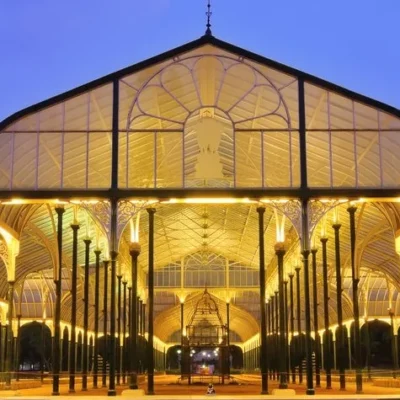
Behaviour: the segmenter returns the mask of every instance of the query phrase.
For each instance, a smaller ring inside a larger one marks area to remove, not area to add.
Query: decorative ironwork
[[[302,222],[301,205],[301,201],[292,199],[294,200],[289,200],[284,202],[280,201],[271,200],[270,203],[275,208],[285,215],[289,219],[296,230],[299,237],[301,236],[301,226]]]
[[[0,256],[8,269],[9,261],[9,254],[8,247],[4,240],[0,235]]]
[[[336,200],[312,200],[308,202],[308,207],[309,229],[309,238],[311,239],[313,233],[318,223],[322,218],[325,215],[331,210],[343,202]]]
[[[210,20],[212,15],[211,8],[210,0],[208,0],[206,16],[207,16],[207,20],[206,29],[205,35],[211,36],[212,34],[211,28],[211,24]]]
[[[117,216],[118,225],[117,226],[117,239],[119,243],[122,233],[129,222],[131,218],[135,217],[139,212],[147,208],[151,205],[153,207],[155,206],[155,202],[152,200],[145,200],[138,202],[132,202],[128,200],[123,200],[118,203]]]
[[[190,321],[186,328],[187,335],[185,345],[190,346],[223,346],[227,344],[227,328],[224,324],[216,302],[212,297],[210,293],[205,289],[204,293],[197,303],[194,312]]]
[[[111,238],[111,204],[109,201],[87,202],[83,201],[81,204],[82,208],[88,211],[92,216],[98,223],[106,235],[109,242]]]

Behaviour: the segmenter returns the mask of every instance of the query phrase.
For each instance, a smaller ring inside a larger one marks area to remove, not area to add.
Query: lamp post
[[[315,359],[316,365],[315,369],[316,377],[316,387],[319,388],[321,387],[320,378],[321,353],[321,344],[319,332],[318,327],[318,299],[317,276],[317,266],[316,255],[318,250],[315,246],[311,249],[312,259],[312,271],[313,293],[313,305],[314,325],[315,347]]]
[[[340,390],[345,390],[346,386],[345,378],[344,355],[345,351],[344,338],[343,319],[342,312],[342,287],[341,270],[340,247],[340,238],[339,233],[341,226],[336,215],[336,219],[332,225],[335,235],[335,253],[336,275],[336,284],[337,302],[338,324],[339,340],[337,341],[338,345],[338,360],[339,370],[340,386]]]
[[[137,356],[137,308],[136,304],[137,300],[137,278],[138,274],[137,267],[138,257],[141,251],[141,245],[137,242],[131,242],[129,251],[131,256],[131,277],[132,285],[130,314],[131,312],[130,321],[130,325],[129,329],[130,333],[130,376],[129,389],[138,389],[137,370],[138,363]]]
[[[127,307],[126,303],[127,297],[127,281],[124,274],[122,283],[123,287],[123,351],[121,356],[122,360],[121,359],[122,365],[122,381],[124,385],[126,382],[126,359],[127,361],[126,352],[127,354],[126,337],[127,319],[126,315],[127,315],[126,311]]]
[[[283,268],[283,259],[286,252],[283,242],[279,242],[275,244],[275,253],[277,257],[278,267],[279,300],[279,349],[281,355],[279,359],[279,389],[285,389],[288,387],[287,382],[286,355],[287,354],[286,347],[285,311],[284,281],[283,276],[284,275]]]
[[[359,279],[358,270],[356,267],[355,260],[356,229],[355,224],[355,214],[358,207],[351,205],[347,210],[349,214],[350,224],[350,233],[351,255],[352,282],[353,296],[354,331],[355,345],[355,358],[356,380],[356,393],[359,394],[363,393],[362,386],[361,352],[360,332],[359,315],[358,290]]]
[[[289,275],[289,280],[290,302],[290,321],[291,341],[292,339],[290,346],[291,354],[290,361],[290,365],[292,373],[292,383],[296,383],[295,367],[294,362],[295,349],[294,342],[294,300],[293,281],[294,275],[292,271]]]
[[[298,344],[297,349],[299,357],[298,356],[299,362],[299,383],[302,383],[303,381],[302,358],[303,354],[302,332],[301,329],[301,307],[300,284],[300,266],[296,266],[295,268],[296,276],[296,286],[297,308],[297,314],[298,336]]]
[[[329,310],[328,277],[327,254],[327,245],[328,237],[321,237],[320,239],[322,246],[322,256],[323,278],[324,306],[324,316],[325,338],[325,361],[324,363],[326,375],[326,388],[331,390],[331,345],[329,325]]]

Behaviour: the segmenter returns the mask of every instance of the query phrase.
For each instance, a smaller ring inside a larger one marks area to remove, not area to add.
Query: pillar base
[[[61,394],[58,392],[52,392],[51,395],[54,396],[58,396]]]
[[[142,396],[145,396],[145,391],[142,389],[128,389],[121,392],[121,394],[122,397],[129,397],[134,398]]]
[[[286,389],[288,388],[283,389],[279,388],[280,389],[273,389],[272,391],[272,395],[279,396],[289,397],[297,395],[294,389]]]
[[[315,395],[315,390],[313,389],[307,389],[306,391],[306,395]]]
[[[259,394],[264,395],[269,395],[269,392],[267,391],[263,391]]]
[[[112,389],[113,390],[108,390],[107,395],[108,396],[116,396],[117,394],[116,390]]]
[[[75,389],[69,389],[68,393],[75,393]]]

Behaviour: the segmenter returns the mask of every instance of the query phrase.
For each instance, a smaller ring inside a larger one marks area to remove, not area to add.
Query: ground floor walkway
[[[355,383],[348,382],[346,391],[339,391],[339,382],[332,382],[332,389],[328,390],[324,388],[325,381],[321,383],[323,387],[316,389],[316,398],[340,398],[345,397],[352,398],[381,399],[386,397],[400,399],[400,388],[390,387],[381,387],[377,386],[372,382],[364,382],[363,387],[364,395],[355,395],[356,390]],[[182,399],[198,398],[206,393],[207,383],[203,382],[190,385],[180,383],[179,376],[173,375],[161,375],[155,377],[155,390],[156,396],[150,397],[155,400],[160,396],[164,399]],[[231,383],[222,385],[215,382],[216,396],[225,399],[235,398],[252,399],[264,398],[260,396],[261,386],[261,381],[259,376],[250,374],[236,375]],[[51,382],[47,383],[45,382],[41,387],[28,389],[10,390],[0,390],[0,399],[11,397],[17,397],[21,399],[28,398],[38,398],[42,399],[51,395],[52,387]],[[85,392],[81,392],[79,382],[76,387],[77,391],[73,394],[68,394],[68,381],[62,381],[60,385],[60,396],[63,397],[87,396],[100,398],[107,395],[107,388],[91,389]],[[310,398],[310,396],[305,396],[306,387],[305,382],[302,384],[290,384],[290,388],[296,390],[296,400],[305,397]],[[269,393],[278,387],[278,381],[269,380]],[[117,395],[120,395],[123,391],[127,389],[126,385],[117,386]],[[145,390],[147,389],[146,380],[141,380],[140,387]],[[286,397],[278,397],[283,400]],[[91,382],[89,382],[89,389],[91,386]]]

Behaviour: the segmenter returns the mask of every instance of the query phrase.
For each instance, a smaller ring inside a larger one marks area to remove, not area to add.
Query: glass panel
[[[175,133],[165,133],[159,132],[156,134],[157,140],[157,154],[156,177],[156,187],[160,188],[169,187],[182,187],[183,183],[183,179],[182,168],[183,164],[182,155],[182,138],[183,134],[179,132]]]
[[[13,158],[14,162],[13,167],[12,185],[13,189],[24,188],[36,188],[36,180],[37,140],[37,133],[16,133],[14,139],[14,154]]]
[[[90,97],[89,93],[84,93],[65,102],[65,111],[64,130],[67,131],[84,131],[89,130],[89,120],[88,116],[89,106],[89,101]]]
[[[87,168],[86,162],[87,160],[87,134],[83,133],[64,133],[63,174],[63,188],[86,188]]]
[[[333,185],[335,187],[350,187],[356,185],[355,163],[354,144],[354,132],[332,132],[331,135],[332,151]]]
[[[321,130],[329,128],[328,119],[328,96],[327,91],[315,86],[305,82],[305,100],[306,122],[307,129],[321,129]]]
[[[330,156],[329,145],[329,132],[307,132],[307,171],[308,185],[311,187],[330,187],[331,185]]]
[[[155,133],[151,132],[141,133],[135,132],[128,134],[127,153],[128,151],[128,187],[133,188],[133,187],[142,188],[154,188],[154,173],[155,151]]]
[[[89,163],[88,188],[109,188],[111,184],[111,133],[95,133],[91,132],[89,135]]]
[[[235,139],[235,158],[236,172],[235,180],[236,187],[262,187],[262,159],[261,132],[236,132]]]
[[[39,116],[40,120],[39,129],[42,131],[61,131],[63,128],[63,104],[61,103],[54,106],[45,109],[40,111]]]
[[[61,184],[61,153],[62,133],[39,133],[39,161],[38,184],[39,188],[47,189],[54,188],[60,188]]]
[[[294,155],[291,150],[293,145],[292,141],[293,137],[299,136],[297,132],[264,132],[263,137],[263,148],[264,154],[263,158],[264,162],[264,187],[293,187],[293,176],[292,163],[298,164],[299,161],[296,162]]]
[[[383,187],[396,187],[400,186],[400,175],[398,171],[398,168],[400,164],[400,132],[387,131],[383,131],[381,134],[381,152],[383,171]]]
[[[330,129],[354,129],[353,120],[353,107],[352,100],[332,92],[328,92],[329,106],[329,125]]]
[[[360,103],[354,102],[354,112],[355,128],[359,130],[366,129],[379,129],[378,122],[378,110]]]
[[[120,131],[119,136],[119,147],[118,170],[118,182],[119,188],[126,188],[128,187],[127,180],[127,146],[126,148],[127,142],[127,134],[125,133],[121,133]]]
[[[356,133],[357,137],[357,160],[358,184],[359,186],[374,187],[378,187],[381,185],[380,168],[380,159],[379,140],[380,142],[379,132],[363,132],[359,131]]]
[[[90,92],[89,124],[89,129],[93,131],[98,130],[111,130],[112,126],[112,110],[113,98],[112,89],[113,85],[109,84],[101,87]]]
[[[4,132],[0,134],[0,146],[1,150],[0,165],[0,189],[9,189],[10,185],[11,176],[10,175],[11,171],[12,149],[12,143],[13,133],[6,133]]]

